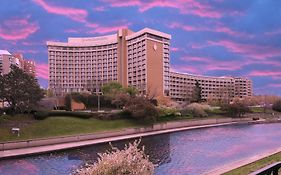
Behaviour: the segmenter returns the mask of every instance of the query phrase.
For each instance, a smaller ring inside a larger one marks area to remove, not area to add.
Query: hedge
[[[87,119],[92,117],[92,114],[91,113],[81,112],[62,111],[38,111],[34,114],[34,118],[38,120],[42,120],[48,117],[64,116],[75,117],[80,118]]]

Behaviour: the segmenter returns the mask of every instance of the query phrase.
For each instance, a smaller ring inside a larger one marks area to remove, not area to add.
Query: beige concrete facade
[[[95,92],[99,92],[102,85],[111,81],[116,81],[120,83],[124,86],[134,86],[142,93],[147,94],[151,87],[155,90],[157,95],[164,95],[164,91],[169,91],[168,81],[169,77],[169,45],[170,35],[151,29],[146,28],[136,32],[126,29],[119,30],[117,34],[99,37],[85,38],[69,38],[67,43],[59,42],[47,42],[50,73],[49,86],[57,96],[61,96],[71,92],[81,92],[86,91]],[[159,80],[159,83],[155,84],[155,80]]]
[[[147,28],[145,28],[137,32],[134,32],[128,29],[120,29],[116,34],[98,37],[84,38],[69,38],[67,42],[47,42],[50,73],[49,88],[53,90],[56,96],[62,96],[71,92],[81,92],[85,91],[96,92],[100,92],[100,87],[104,84],[111,81],[116,81],[120,83],[125,87],[130,86],[136,87],[142,94],[153,96],[169,96],[173,99],[179,101],[183,101],[191,97],[195,82],[198,81],[202,87],[202,95],[203,99],[212,98],[223,98],[244,97],[252,95],[252,82],[246,78],[226,77],[213,77],[183,74],[170,71],[170,43],[171,35]]]
[[[170,72],[170,96],[173,100],[180,101],[185,101],[192,96],[196,81],[198,82],[202,90],[202,99],[207,100],[208,98],[219,99],[225,99],[230,100],[236,97],[242,98],[252,96],[252,81],[246,78],[236,77],[217,77],[205,76],[186,74],[182,73]]]

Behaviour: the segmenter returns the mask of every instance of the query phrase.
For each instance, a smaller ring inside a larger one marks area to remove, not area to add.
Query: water
[[[159,165],[154,173],[157,175],[178,175],[201,174],[223,165],[239,160],[244,159],[281,147],[281,123],[275,123],[273,124],[263,124],[251,125],[245,124],[224,126],[200,129],[190,130],[155,136],[151,136],[142,138],[142,144],[145,145],[146,153],[150,155],[150,160]],[[96,161],[97,157],[97,153],[109,149],[109,145],[106,143],[69,150],[51,153],[4,160],[0,160],[0,175],[38,175],[69,174],[74,170],[86,162]],[[122,148],[124,144],[134,140],[127,140],[125,141],[113,142],[113,145]]]

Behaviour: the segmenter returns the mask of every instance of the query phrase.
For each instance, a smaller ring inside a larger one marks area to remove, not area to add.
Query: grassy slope
[[[248,174],[264,167],[273,163],[277,163],[275,162],[281,161],[281,152],[279,152],[279,153],[271,155],[271,156],[261,159],[257,161],[244,166],[238,168],[224,174],[225,175],[243,175]]]
[[[29,120],[34,122],[21,126],[21,137],[16,137],[15,135],[11,134],[10,130],[12,126],[7,126],[3,125],[6,121],[0,120],[0,141],[17,140],[29,139],[34,138],[39,138],[55,136],[71,135],[75,134],[90,133],[99,132],[97,131],[114,130],[129,127],[135,127],[141,125],[131,120],[123,119],[108,121],[93,119],[84,119],[68,117],[51,117],[44,120],[37,121]],[[29,119],[21,119],[22,124]],[[16,119],[11,119],[14,120]]]

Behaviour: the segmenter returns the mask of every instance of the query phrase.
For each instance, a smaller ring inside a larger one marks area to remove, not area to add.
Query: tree
[[[132,115],[131,116],[131,117],[139,120],[139,121],[150,122],[154,122],[156,121],[158,116],[159,116],[159,112],[157,108],[152,104],[148,98],[140,97],[135,97],[128,100],[128,101],[125,105],[125,111]]]
[[[26,73],[21,69],[14,65],[11,66],[11,71],[7,74],[3,75],[0,79],[1,83],[0,89],[0,98],[8,103],[12,113],[18,113],[29,112],[33,110],[37,107],[38,107],[38,103],[44,96],[44,92],[40,87],[35,77],[27,73]]]
[[[195,102],[199,103],[202,102],[202,87],[201,89],[200,85],[198,81],[196,81],[194,89],[192,94],[192,98],[191,102]]]
[[[138,91],[135,87],[131,86],[130,86],[126,88],[125,87],[125,92],[131,97],[135,97],[138,93]]]
[[[272,109],[276,111],[281,112],[281,100],[276,101],[273,105],[272,108]]]
[[[102,86],[102,93],[106,96],[110,97],[114,97],[114,95],[118,94],[116,93],[124,92],[124,90],[121,84],[117,82],[110,82]]]
[[[235,101],[231,104],[225,104],[222,108],[222,110],[226,111],[231,117],[243,117],[245,113],[249,112],[250,110],[248,106],[244,103],[242,102],[244,101]]]

